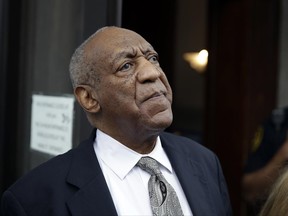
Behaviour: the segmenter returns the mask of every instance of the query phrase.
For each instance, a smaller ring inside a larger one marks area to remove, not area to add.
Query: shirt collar
[[[122,181],[125,177],[133,168],[137,163],[141,157],[145,156],[149,156],[153,158],[159,162],[165,169],[172,173],[172,167],[168,158],[162,146],[159,136],[157,138],[156,144],[152,152],[148,154],[143,155],[136,152],[122,144],[110,136],[101,131],[97,128],[96,135],[94,144],[94,148],[97,153],[97,155],[102,162],[112,170]]]

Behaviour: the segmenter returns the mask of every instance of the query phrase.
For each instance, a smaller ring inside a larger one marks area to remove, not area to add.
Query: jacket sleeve
[[[27,216],[23,208],[16,198],[13,194],[13,193],[8,190],[6,191],[5,191],[2,197],[1,202],[1,210],[0,215],[3,216]]]

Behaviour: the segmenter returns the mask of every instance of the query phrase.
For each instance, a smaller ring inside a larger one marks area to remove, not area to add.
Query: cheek
[[[132,104],[135,104],[135,79],[133,76],[119,77],[113,74],[111,74],[103,78],[101,83],[100,90],[101,94],[100,101],[100,107],[102,104],[103,112],[105,108],[106,109],[110,110],[110,112],[117,112],[114,110],[120,110],[120,108],[123,113],[126,109],[134,109]]]
[[[133,106],[135,103],[135,89],[132,87],[127,86],[123,85],[110,85],[105,88],[107,90],[102,94],[104,94],[103,101],[102,99],[103,107],[105,103],[106,108],[108,105],[108,108],[119,110],[120,108],[123,112],[123,109],[129,109],[129,107],[133,107]]]
[[[173,101],[173,95],[172,91],[168,91],[167,94],[167,98],[170,103],[171,105]]]

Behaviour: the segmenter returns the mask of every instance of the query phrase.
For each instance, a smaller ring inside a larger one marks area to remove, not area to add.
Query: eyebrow
[[[134,58],[137,54],[136,50],[132,49],[130,50],[126,51],[128,50],[126,50],[116,53],[112,62],[114,64],[120,60],[118,59],[125,58]]]
[[[132,48],[128,50],[119,51],[121,52],[116,53],[112,62],[113,65],[119,61],[119,59],[124,58],[129,58],[131,59],[136,57],[137,55],[137,50],[133,48]],[[153,52],[157,53],[153,48],[150,44],[150,46],[144,50],[140,49],[141,51],[144,55],[144,56],[148,54],[147,53]]]

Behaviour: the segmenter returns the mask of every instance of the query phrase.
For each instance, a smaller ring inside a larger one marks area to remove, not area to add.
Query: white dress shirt
[[[141,215],[141,216],[148,215],[152,215],[149,198],[148,185],[150,174],[144,171],[136,165],[139,160],[142,156],[150,156],[160,163],[160,169],[167,180],[175,190],[178,196],[184,215],[192,215],[192,213],[182,188],[177,177],[163,148],[159,137],[157,138],[157,142],[152,152],[146,155],[140,154],[130,149],[108,135],[97,129],[94,145],[94,149],[101,168],[112,197],[117,213],[122,216],[127,215],[134,215],[132,216]]]

